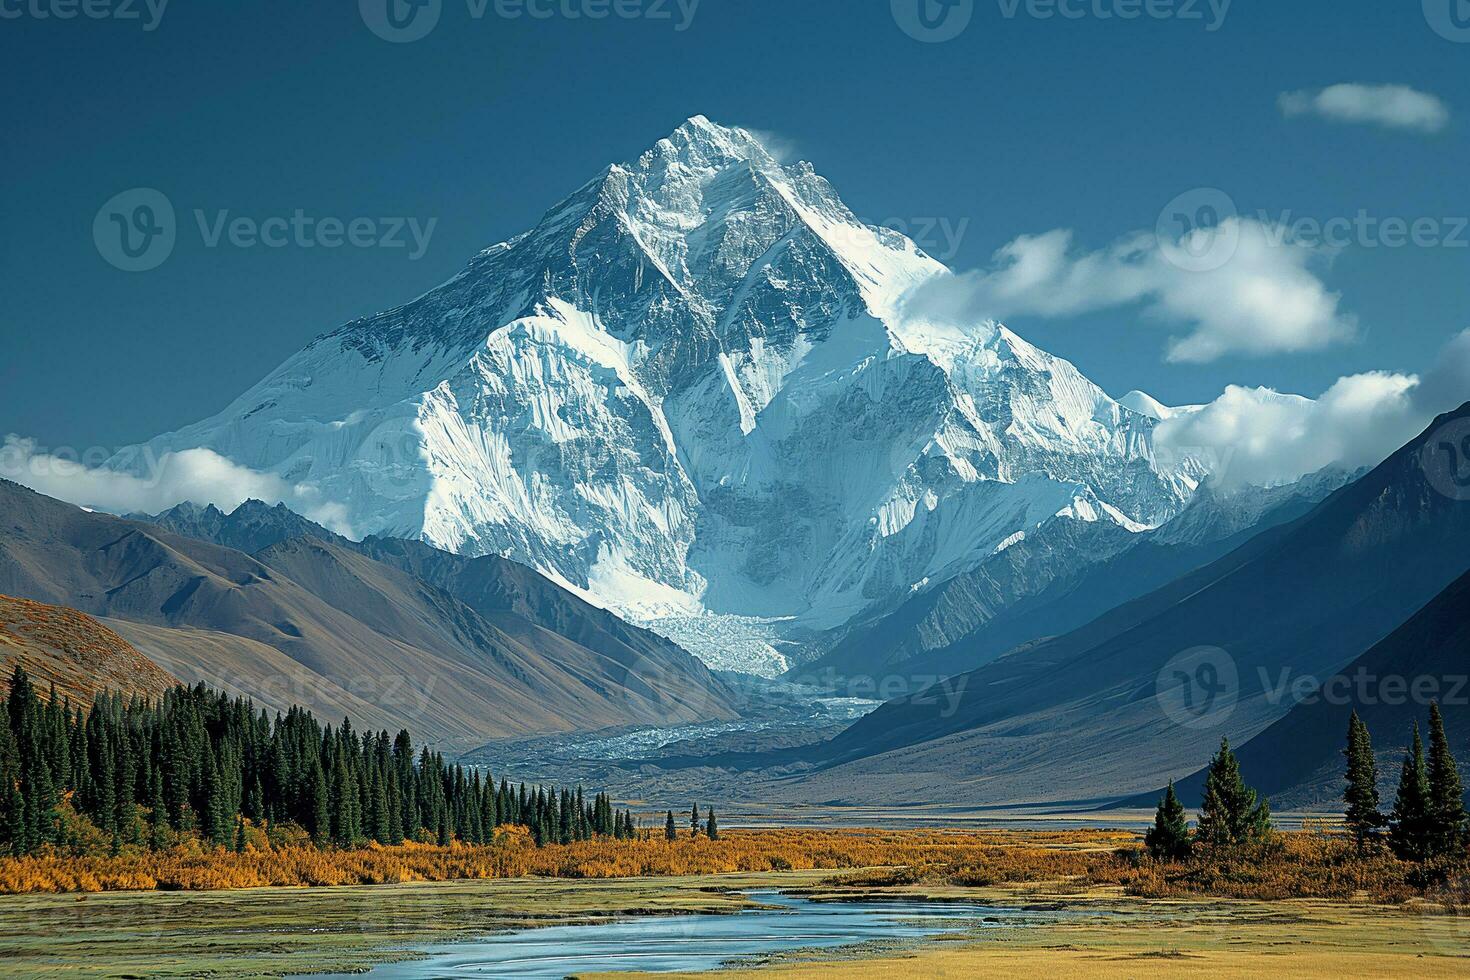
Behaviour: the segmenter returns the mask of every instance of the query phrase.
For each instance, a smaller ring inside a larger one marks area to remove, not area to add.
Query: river
[[[374,980],[419,980],[423,978],[515,978],[519,980],[561,980],[569,975],[603,972],[677,972],[715,970],[731,961],[802,949],[832,949],[878,940],[915,939],[976,928],[1040,924],[1064,914],[962,904],[897,901],[816,902],[771,891],[751,894],[764,908],[728,915],[647,916],[589,925],[550,926],[503,933],[475,940],[422,948],[427,958],[380,966],[362,975],[320,975],[317,980],[351,980],[365,976]]]

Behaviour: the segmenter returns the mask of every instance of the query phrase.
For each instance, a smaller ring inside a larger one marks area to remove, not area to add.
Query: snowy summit
[[[1135,531],[1160,525],[1184,505],[1200,474],[1174,473],[1154,460],[1151,432],[1167,411],[1147,396],[1116,402],[1068,363],[1039,350],[996,323],[943,324],[905,318],[902,300],[914,286],[950,272],[899,233],[863,225],[809,164],[782,165],[750,133],[696,116],[631,162],[612,166],[546,213],[534,229],[481,252],[456,277],[405,305],[325,333],[216,416],[150,442],[152,454],[204,447],[249,468],[309,486],[344,509],[356,533],[418,537],[453,552],[510,556],[628,617],[666,631],[717,665],[773,673],[784,666],[779,643],[892,607],[916,587],[966,571],[1019,533],[1053,520],[1108,521]],[[111,466],[137,470],[145,460],[141,447],[118,454]]]

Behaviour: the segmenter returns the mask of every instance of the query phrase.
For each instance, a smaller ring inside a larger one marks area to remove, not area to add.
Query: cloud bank
[[[1229,217],[1214,228],[1195,230],[1175,241],[1150,232],[1134,233],[1099,251],[1075,249],[1071,230],[1062,229],[1016,239],[995,252],[991,268],[939,278],[923,284],[904,300],[905,316],[956,324],[1024,315],[1063,317],[1139,303],[1151,319],[1185,325],[1186,332],[1169,340],[1167,360],[1201,364],[1233,353],[1256,356],[1317,350],[1354,337],[1356,320],[1340,309],[1340,295],[1329,290],[1312,268],[1331,259],[1332,251],[1293,242],[1285,230],[1249,218]]]
[[[1314,116],[1336,122],[1376,125],[1388,128],[1430,133],[1442,131],[1449,124],[1450,112],[1445,103],[1434,95],[1418,91],[1405,85],[1377,85],[1347,83],[1334,85],[1318,90],[1305,90],[1283,93],[1278,98],[1279,108],[1285,117]]]
[[[324,499],[317,489],[308,484],[292,484],[274,475],[239,466],[209,449],[190,449],[153,458],[143,455],[146,473],[138,475],[85,464],[79,459],[38,449],[34,441],[8,434],[0,448],[0,476],[46,495],[84,507],[117,514],[139,513],[156,514],[185,501],[214,505],[229,513],[250,498],[273,504],[282,503],[294,511],[343,535],[353,536],[344,506]]]
[[[1470,399],[1470,330],[1456,336],[1424,376],[1384,372],[1370,372],[1341,378],[1316,400],[1281,394],[1266,388],[1228,387],[1220,397],[1196,412],[1176,415],[1160,423],[1155,438],[1159,451],[1176,454],[1205,453],[1219,462],[1212,479],[1224,489],[1287,484],[1331,465],[1351,470],[1376,465],[1426,429],[1437,415],[1455,409]]]

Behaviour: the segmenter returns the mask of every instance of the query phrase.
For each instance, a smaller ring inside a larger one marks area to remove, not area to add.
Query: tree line
[[[701,823],[699,807],[697,803],[692,806],[690,817],[690,835],[691,839],[699,837],[703,833],[709,840],[719,840],[719,832],[717,819],[713,806],[707,810],[707,819]],[[679,839],[679,834],[673,811],[667,810],[664,833],[666,840],[671,842]]]
[[[104,693],[86,710],[56,696],[41,697],[22,668],[15,668],[0,729],[0,854],[33,855],[48,847],[77,849],[100,834],[115,855],[125,847],[164,849],[187,834],[215,846],[244,850],[246,825],[270,828],[297,825],[318,846],[353,847],[369,843],[487,843],[500,825],[526,825],[538,846],[599,838],[628,839],[638,834],[631,813],[615,809],[605,792],[587,800],[582,789],[515,786],[445,760],[425,747],[417,752],[407,731],[356,734],[349,720],[323,727],[302,707],[272,717],[248,700],[199,686],[173,688],[156,701]]]
[[[1470,818],[1464,804],[1464,789],[1438,704],[1431,703],[1429,721],[1430,744],[1426,754],[1417,720],[1413,725],[1411,745],[1404,758],[1395,802],[1389,814],[1382,813],[1378,781],[1378,769],[1370,732],[1354,710],[1350,718],[1344,755],[1346,759],[1345,822],[1361,853],[1384,841],[1400,860],[1418,862],[1463,857],[1470,842]],[[1171,782],[1159,804],[1154,825],[1144,840],[1150,855],[1161,860],[1185,860],[1198,848],[1227,847],[1263,841],[1271,831],[1269,808],[1243,780],[1238,760],[1225,739],[1209,767],[1198,823],[1192,835],[1183,806]]]

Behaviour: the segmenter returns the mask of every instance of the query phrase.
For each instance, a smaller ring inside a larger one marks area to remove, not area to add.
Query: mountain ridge
[[[1202,473],[1198,460],[1163,466],[1151,452],[1154,419],[1122,407],[1074,368],[995,323],[951,324],[917,318],[902,308],[909,289],[949,271],[900,234],[862,224],[809,164],[781,165],[751,134],[694,117],[632,162],[612,166],[546,213],[534,229],[480,252],[461,273],[405,305],[328,331],[216,416],[118,454],[108,465],[129,472],[171,452],[203,447],[332,502],[355,535],[415,538],[466,556],[499,554],[527,564],[592,601],[688,643],[713,664],[773,673],[786,666],[790,637],[840,625],[927,582],[958,575],[1016,532],[1058,520],[1113,523],[1134,531],[1165,522],[1191,497]]]
[[[728,692],[699,661],[665,641],[599,642],[597,651],[510,610],[480,612],[445,591],[337,541],[312,536],[283,538],[252,555],[143,523],[90,513],[0,480],[0,517],[9,532],[0,541],[0,592],[79,609],[92,615],[179,678],[249,695],[265,706],[283,710],[298,702],[327,717],[347,715],[377,727],[407,727],[422,736],[468,747],[505,735],[636,725],[657,726],[735,717]],[[595,635],[598,623],[576,619],[580,606],[568,595],[566,615]]]
[[[927,691],[887,703],[827,744],[821,769],[800,779],[803,792],[826,794],[857,779],[890,779],[889,791],[939,792],[939,780],[951,785],[946,800],[974,795],[989,803],[1058,800],[1109,802],[1149,792],[1169,779],[1189,776],[1225,734],[1239,745],[1285,715],[1292,706],[1272,699],[1268,682],[1286,666],[1296,675],[1329,676],[1399,628],[1470,567],[1470,504],[1437,491],[1422,467],[1425,439],[1449,423],[1470,417],[1469,404],[1447,414],[1361,479],[1341,489],[1293,523],[1267,530],[1230,554],[1063,636],[1044,640]],[[1186,725],[1162,684],[1171,678],[1170,665],[1193,652],[1214,657],[1237,678],[1223,714]]]

